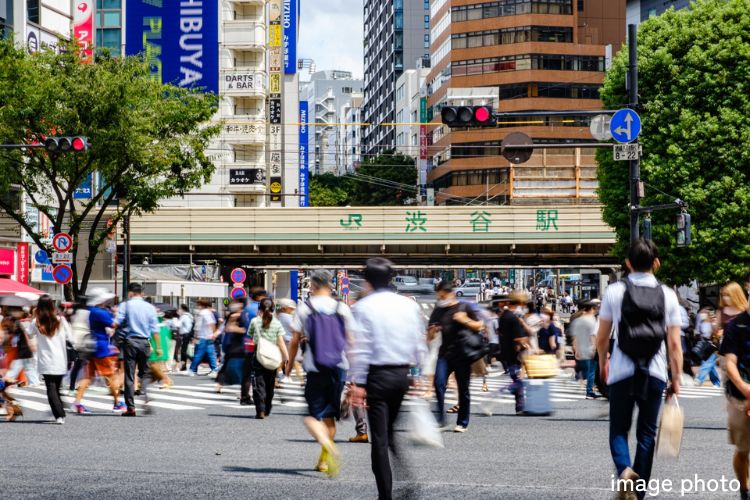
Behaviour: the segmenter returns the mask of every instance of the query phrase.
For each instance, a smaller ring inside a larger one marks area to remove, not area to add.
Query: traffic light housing
[[[676,227],[677,225],[676,239],[677,247],[685,247],[690,246],[692,241],[691,224],[691,215],[685,212],[682,212],[676,216]]]
[[[72,137],[47,137],[44,141],[44,148],[49,153],[56,153],[81,152],[87,150],[89,146],[88,138],[80,136],[74,136]]]
[[[471,127],[475,128],[492,127],[497,126],[492,106],[483,105],[481,106],[446,106],[441,109],[441,113],[442,123],[451,128]]]

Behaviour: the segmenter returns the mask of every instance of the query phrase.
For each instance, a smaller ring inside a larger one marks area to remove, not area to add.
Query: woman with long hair
[[[748,308],[748,301],[740,285],[735,282],[731,282],[721,289],[720,298],[719,309],[717,313],[717,322],[719,330],[722,332],[726,325],[745,310]]]
[[[713,325],[713,330],[711,336],[711,340],[717,347],[720,343],[724,329],[732,320],[748,308],[748,301],[740,285],[735,282],[730,282],[720,290],[719,308],[716,313],[716,317]],[[714,352],[707,360],[703,362],[696,377],[696,385],[703,385],[707,375],[711,374],[711,379],[715,386],[719,387],[720,383],[717,369],[718,353]]]
[[[257,316],[250,322],[249,334],[255,342],[256,347],[255,356],[253,360],[253,368],[255,379],[255,383],[253,387],[253,397],[256,409],[256,418],[263,419],[270,415],[275,387],[275,380],[278,367],[272,369],[265,367],[258,361],[258,357],[264,349],[278,349],[281,354],[282,362],[280,367],[284,367],[288,359],[288,354],[284,338],[284,328],[278,319],[274,317],[274,303],[269,297],[260,302]],[[262,341],[265,345],[261,346]]]
[[[38,371],[44,378],[49,403],[54,417],[57,424],[64,424],[65,418],[65,411],[60,395],[60,388],[63,378],[67,371],[67,364],[66,341],[72,341],[71,329],[66,319],[58,315],[53,301],[47,294],[39,299],[33,320],[30,326],[30,336],[37,339]]]

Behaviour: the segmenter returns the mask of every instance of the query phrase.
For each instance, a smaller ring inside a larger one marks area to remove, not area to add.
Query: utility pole
[[[122,301],[127,300],[128,296],[128,288],[130,280],[130,262],[131,258],[130,253],[130,214],[128,211],[123,219],[123,231],[124,235],[123,256],[123,267],[122,290]]]
[[[640,190],[641,183],[640,178],[640,154],[637,159],[629,161],[630,201],[629,205],[630,225],[630,238],[631,244],[640,238],[639,229],[639,212],[641,195]],[[629,107],[637,112],[639,110],[638,81],[637,48],[637,25],[628,24],[628,46],[629,60],[627,84],[628,88]]]

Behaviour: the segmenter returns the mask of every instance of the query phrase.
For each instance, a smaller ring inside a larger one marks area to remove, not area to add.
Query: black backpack
[[[618,327],[618,343],[620,350],[640,366],[646,366],[659,351],[666,338],[665,319],[665,304],[664,291],[660,283],[655,287],[647,287],[637,286],[627,279],[623,280],[626,290],[623,297],[621,317]]]

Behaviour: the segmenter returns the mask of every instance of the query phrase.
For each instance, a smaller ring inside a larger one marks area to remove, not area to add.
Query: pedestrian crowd
[[[42,296],[34,308],[5,307],[0,325],[1,366],[0,393],[7,420],[15,420],[24,412],[12,395],[16,386],[44,384],[55,423],[63,424],[67,413],[61,397],[65,381],[75,401],[69,411],[87,414],[84,397],[93,380],[100,379],[111,392],[113,410],[127,417],[153,412],[150,384],[159,382],[158,390],[170,390],[175,372],[196,377],[204,364],[219,393],[228,385],[240,386],[239,405],[253,406],[257,420],[272,418],[275,391],[280,384],[302,384],[309,412],[302,422],[319,447],[314,469],[333,477],[339,472],[342,456],[335,442],[338,421],[351,415],[357,428],[353,443],[371,443],[371,458],[379,499],[393,498],[393,470],[408,472],[393,430],[406,397],[435,398],[435,411],[426,422],[436,432],[468,432],[471,416],[471,377],[482,378],[482,391],[489,392],[487,377],[491,370],[503,370],[510,382],[485,400],[513,395],[516,415],[539,415],[551,413],[550,381],[563,367],[581,383],[586,399],[609,401],[609,446],[617,475],[619,499],[643,498],[652,468],[660,410],[665,399],[679,397],[682,384],[726,383],[729,436],[736,448],[734,465],[743,500],[747,500],[750,457],[750,311],[743,287],[731,282],[722,288],[718,308],[689,313],[689,305],[655,277],[660,265],[657,246],[642,239],[631,246],[625,265],[625,277],[606,288],[602,299],[578,303],[566,328],[557,313],[574,311],[563,294],[558,305],[544,289],[525,291],[500,289],[485,305],[460,298],[451,280],[436,280],[436,306],[426,322],[416,301],[393,290],[393,263],[383,258],[368,259],[364,272],[366,288],[350,306],[336,298],[329,271],[312,272],[309,297],[297,303],[287,299],[274,300],[262,289],[252,289],[250,300],[234,299],[221,316],[208,300],[198,300],[196,310],[148,302],[139,283],[130,284],[128,298],[117,305],[113,294],[97,288],[71,307],[56,308],[49,296]],[[636,453],[631,460],[628,438],[636,406]],[[454,387],[458,404],[446,409],[446,393]],[[493,405],[482,403],[480,411],[491,415]],[[136,395],[143,397],[143,408],[136,408]],[[448,414],[456,414],[455,426],[448,423]]]

